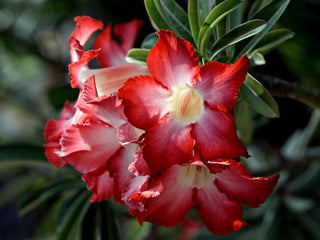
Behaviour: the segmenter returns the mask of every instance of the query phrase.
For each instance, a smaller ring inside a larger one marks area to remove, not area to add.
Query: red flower
[[[89,201],[99,201],[106,200],[113,196],[117,202],[121,203],[122,185],[126,185],[135,175],[127,170],[129,165],[135,160],[133,155],[140,147],[137,141],[142,132],[129,124],[123,112],[124,108],[121,102],[114,94],[123,83],[130,77],[141,74],[148,74],[147,68],[137,64],[125,64],[125,56],[128,50],[132,48],[138,31],[143,22],[136,20],[115,26],[115,35],[120,39],[121,45],[111,39],[111,24],[99,35],[94,44],[95,48],[100,49],[84,51],[83,48],[92,33],[103,28],[103,22],[85,16],[74,18],[77,23],[76,28],[69,39],[70,56],[72,62],[69,66],[72,87],[81,89],[80,94],[76,102],[72,107],[67,103],[58,120],[48,120],[45,131],[46,149],[46,155],[49,161],[57,167],[61,167],[69,164],[85,175],[81,178],[86,182],[89,189],[94,193]],[[103,68],[93,69],[88,68],[89,61],[96,57]]]
[[[103,23],[88,16],[84,16],[80,17],[76,17],[75,20],[77,24],[76,29],[69,38],[69,48],[72,62],[69,66],[69,71],[71,78],[71,87],[82,89],[82,86],[86,79],[93,75],[95,76],[98,93],[99,96],[116,92],[128,78],[142,74],[148,74],[147,70],[144,66],[136,64],[130,64],[126,63],[125,58],[127,51],[132,48],[139,29],[142,23],[140,20],[134,20],[130,22],[116,25],[114,29],[116,36],[121,40],[121,45],[112,39],[111,25],[108,25],[106,29],[98,36],[94,43],[94,50],[83,51],[83,47],[93,32],[103,28]],[[97,57],[98,61],[102,68],[96,69],[91,69],[88,67],[89,61]]]
[[[136,217],[141,225],[143,221],[149,221],[155,224],[170,227],[180,224],[194,205],[197,209],[197,213],[202,221],[213,234],[221,235],[228,234],[233,231],[238,231],[249,224],[242,221],[242,203],[250,207],[257,207],[265,201],[267,197],[271,194],[277,182],[279,175],[275,175],[267,178],[251,178],[246,168],[242,163],[232,160],[222,160],[214,162],[210,162],[205,165],[201,161],[197,161],[184,165],[174,165],[165,170],[162,175],[152,179],[136,188],[136,191],[127,202],[130,208],[129,212]],[[140,207],[137,203],[141,203]]]
[[[88,117],[84,121],[72,124],[65,129],[59,141],[62,148],[55,153],[66,163],[71,165],[79,172],[84,174],[82,178],[87,184],[88,188],[95,193],[90,197],[90,201],[97,201],[108,200],[112,195],[117,203],[123,203],[121,199],[126,185],[136,176],[128,170],[128,166],[135,160],[134,153],[138,151],[140,147],[138,140],[143,131],[134,128],[127,120],[124,114],[124,108],[121,102],[114,94],[107,96],[98,97],[93,76],[84,83],[76,108]]]
[[[194,150],[198,150],[205,161],[220,158],[235,158],[241,156],[249,157],[247,151],[236,135],[234,119],[230,112],[235,103],[239,88],[245,79],[249,65],[248,57],[243,57],[233,65],[222,64],[214,61],[208,62],[202,68],[198,63],[199,59],[195,55],[195,51],[190,43],[178,37],[169,31],[159,30],[159,39],[154,48],[150,51],[147,61],[148,69],[152,76],[140,76],[129,79],[118,92],[118,96],[123,99],[125,107],[125,113],[130,123],[139,128],[146,130],[143,150],[143,154],[153,176],[174,164],[180,164],[187,163],[193,156]]]

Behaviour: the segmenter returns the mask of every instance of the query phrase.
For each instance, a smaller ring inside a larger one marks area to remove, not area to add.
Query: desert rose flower
[[[82,89],[82,86],[86,79],[94,75],[96,80],[97,90],[99,96],[113,93],[117,91],[128,78],[143,74],[148,74],[146,67],[138,64],[132,64],[126,63],[125,58],[127,51],[132,48],[139,29],[142,23],[140,20],[133,20],[130,22],[116,25],[114,29],[115,35],[120,39],[121,43],[118,43],[112,39],[112,28],[109,24],[106,29],[100,33],[94,43],[94,49],[84,51],[83,48],[89,38],[94,32],[103,28],[103,24],[102,22],[87,16],[79,16],[75,18],[76,24],[77,22],[76,29],[69,38],[69,47],[71,59],[71,63],[69,66],[69,73],[71,77],[71,87]],[[97,58],[99,63],[102,68],[91,69],[88,65],[90,61],[95,58]]]
[[[115,26],[115,34],[121,40],[121,44],[116,43],[111,37],[111,24],[99,35],[94,44],[99,49],[84,51],[83,47],[94,31],[104,28],[102,22],[86,16],[74,18],[77,22],[76,29],[69,38],[69,45],[71,60],[69,67],[72,87],[80,89],[79,97],[72,106],[67,102],[58,120],[48,120],[45,130],[46,149],[45,153],[49,161],[57,167],[61,167],[69,164],[85,175],[82,177],[93,194],[90,201],[99,201],[106,200],[113,196],[117,202],[121,203],[122,185],[134,176],[128,169],[128,165],[134,160],[133,155],[139,148],[137,139],[142,130],[138,131],[128,122],[123,112],[123,107],[121,102],[114,93],[118,90],[122,83],[130,77],[141,74],[148,74],[147,68],[136,64],[125,64],[125,53],[133,46],[141,21],[137,20]],[[96,57],[103,68],[91,70],[88,66],[89,61]]]
[[[118,96],[124,101],[126,117],[136,127],[145,130],[144,140],[143,155],[150,169],[151,176],[155,176],[174,164],[181,164],[189,162],[195,150],[199,151],[204,162],[213,159],[231,159],[241,156],[248,157],[247,150],[237,136],[234,122],[234,118],[230,112],[235,103],[239,88],[246,78],[249,61],[245,56],[232,65],[223,64],[214,61],[210,61],[200,68],[199,59],[195,56],[196,52],[191,44],[169,31],[162,30],[158,31],[159,39],[155,46],[151,49],[147,59],[147,65],[151,76],[140,76],[129,79],[118,92]]]
[[[144,221],[148,221],[157,225],[172,227],[182,222],[192,207],[196,207],[198,215],[204,224],[213,234],[220,235],[228,234],[234,231],[238,231],[249,224],[242,221],[242,208],[241,204],[251,207],[257,207],[264,202],[272,192],[278,180],[279,175],[275,175],[267,178],[252,178],[246,168],[243,164],[234,160],[229,160],[209,161],[206,165],[198,159],[189,163],[180,165],[176,164],[166,169],[161,175],[151,179],[141,179],[141,185],[136,187],[135,194],[132,186],[129,192],[134,194],[126,201],[130,208],[129,212],[136,217],[141,225]]]
[[[109,200],[113,195],[116,202],[122,203],[121,196],[125,185],[136,176],[128,171],[128,167],[135,160],[134,153],[140,149],[139,138],[143,132],[135,128],[127,122],[124,112],[124,107],[120,99],[114,94],[98,97],[93,76],[85,82],[79,99],[76,105],[79,110],[88,116],[82,123],[75,123],[65,129],[60,141],[61,149],[55,153],[66,163],[72,166],[78,171],[83,174],[82,178],[87,184],[89,189],[94,192],[91,201],[96,201]]]

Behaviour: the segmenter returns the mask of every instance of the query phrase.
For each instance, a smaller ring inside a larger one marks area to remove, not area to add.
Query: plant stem
[[[303,87],[296,83],[290,83],[282,79],[276,77],[265,75],[257,75],[257,78],[265,88],[269,91],[272,96],[279,97],[290,98],[306,104],[313,108],[320,109],[320,93],[315,91],[312,91]]]

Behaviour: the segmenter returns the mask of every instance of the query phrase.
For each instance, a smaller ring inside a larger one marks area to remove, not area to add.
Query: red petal
[[[154,124],[168,112],[166,105],[167,105],[166,99],[169,95],[169,91],[161,85],[155,81],[152,77],[148,76],[142,76],[138,77],[132,78],[126,82],[122,88],[120,88],[117,95],[124,100],[125,109],[125,113],[131,124],[138,128],[145,129],[150,128]]]
[[[88,78],[93,75],[87,76],[81,76],[81,70],[89,68],[87,66],[90,60],[91,60],[99,55],[99,50],[89,50],[85,52],[83,52],[83,53],[78,61],[70,63],[69,66],[69,74],[71,78],[71,87],[73,88],[77,88],[82,89],[82,86],[85,81]]]
[[[235,104],[235,100],[238,94],[238,90],[244,81],[247,74],[248,68],[250,64],[248,58],[245,56],[240,59],[234,64],[230,65],[220,63],[213,61],[209,62],[202,67],[200,71],[201,76],[201,80],[197,83],[195,87],[201,94],[204,99],[209,105],[211,108],[226,109],[232,110],[232,108]]]
[[[133,48],[134,44],[135,41],[138,34],[138,32],[142,24],[142,21],[140,20],[133,20],[131,21],[126,23],[120,24],[115,25],[114,31],[116,36],[120,39],[121,44],[121,48],[126,52]]]
[[[239,201],[250,207],[259,207],[260,203],[261,205],[273,191],[274,188],[277,183],[279,176],[278,174],[267,178],[261,178],[263,177],[256,178],[252,178],[246,168],[244,164],[233,160],[226,161],[230,164],[230,168],[225,169],[219,173],[215,174],[216,178],[215,183],[221,192],[225,192],[230,199],[234,199]]]
[[[100,175],[96,176],[94,175],[86,174],[82,176],[83,181],[85,181],[89,190],[93,192],[93,194],[90,198],[90,202],[92,202],[108,200],[113,196],[114,192],[114,181],[107,170],[105,172]]]
[[[46,157],[50,163],[51,163],[57,168],[63,167],[64,166],[68,164],[60,157],[55,153],[61,150],[61,146],[59,142],[51,142],[48,144],[44,145],[45,147],[45,153]]]
[[[134,153],[138,151],[139,148],[137,144],[128,144],[124,146],[113,156],[113,157],[108,163],[107,167],[111,174],[111,176],[113,176],[115,180],[115,193],[114,200],[118,203],[123,203],[121,199],[124,192],[126,188],[130,183],[130,181],[136,176],[128,170],[128,165],[135,161],[134,154]]]
[[[191,209],[193,205],[192,197],[193,193],[193,188],[187,185],[182,185],[176,181],[176,178],[181,169],[181,166],[175,165],[166,171],[161,178],[165,188],[158,197],[150,198],[147,201],[147,209],[141,212],[137,210],[138,211],[130,211],[130,213],[136,215],[139,222],[148,221],[154,224],[164,226],[171,227],[176,225],[180,223]]]
[[[62,149],[60,155],[68,163],[79,171],[84,174],[98,170],[105,166],[112,155],[118,151],[121,146],[118,141],[116,128],[111,127],[96,119],[90,119],[84,124],[73,125],[66,130],[61,140]]]
[[[45,140],[47,144],[45,146],[45,154],[48,160],[58,168],[59,168],[68,164],[60,157],[55,153],[61,150],[60,140],[62,135],[67,127],[69,127],[71,124],[76,111],[76,108],[70,106],[69,102],[66,102],[58,120],[48,120],[46,125],[45,127],[44,134]]]
[[[118,138],[121,143],[121,144],[125,144],[134,142],[137,143],[142,132],[137,129],[134,127],[129,123],[125,123],[119,127],[118,134]]]
[[[88,39],[92,34],[94,32],[98,30],[103,28],[103,23],[100,21],[92,18],[88,16],[77,16],[76,18],[75,16],[76,27],[75,31],[72,33],[71,37],[73,37],[78,40],[81,45],[84,46],[84,45]]]
[[[237,201],[229,199],[225,194],[220,192],[214,184],[210,185],[207,185],[199,189],[195,189],[194,203],[197,208],[197,213],[202,221],[206,226],[213,234],[220,235],[228,234],[233,231],[240,230],[239,227],[240,226],[239,222],[244,224],[241,227],[246,225],[241,221],[242,215],[242,211],[241,204]]]
[[[234,119],[230,112],[223,112],[216,110],[211,110],[208,108],[206,108],[201,117],[196,123],[193,128],[193,134],[196,140],[196,146],[199,150],[202,157],[206,160],[213,160],[219,158],[225,158],[230,159],[235,158],[241,156],[249,157],[249,156],[245,147],[242,143],[237,136],[235,128]]]
[[[121,65],[127,62],[125,60],[126,53],[120,46],[118,43],[113,40],[112,39],[112,29],[111,25],[108,25],[105,30],[101,33],[99,35],[95,41],[94,44],[94,49],[101,49],[101,53],[98,58],[99,65],[104,68],[107,67]]]
[[[145,136],[145,144],[143,148],[143,154],[146,162],[147,162],[150,169],[150,175],[153,176],[164,170],[174,164],[180,164],[188,162],[191,160],[193,151],[193,140],[190,134],[191,126],[182,126],[169,118],[168,114],[167,116],[160,120],[157,125],[150,129],[146,131]]]
[[[140,187],[146,184],[145,183],[146,181],[147,183],[149,179],[148,176],[137,176],[133,178],[132,179],[124,189],[123,193],[122,198],[121,200],[132,209],[132,211],[138,210],[136,211],[140,212],[138,211],[143,211],[145,208],[144,203],[138,201],[132,200],[132,195],[137,193],[140,192]]]
[[[143,157],[142,151],[139,151],[135,153],[134,158],[135,156],[135,161],[131,164],[129,166],[129,171],[130,171],[136,175],[139,176],[143,176],[150,175],[150,171],[148,166]]]
[[[76,109],[71,106],[70,106],[69,102],[66,102],[58,120],[48,120],[47,123],[45,127],[44,136],[47,143],[51,141],[58,141],[60,138],[65,128],[70,124],[75,113]]]
[[[102,121],[110,125],[118,127],[127,122],[126,118],[124,114],[124,107],[120,99],[116,95],[112,95],[99,97],[98,98],[96,90],[94,77],[90,77],[84,84],[82,94],[79,101],[76,106],[82,111],[88,114],[92,115]]]
[[[195,56],[196,51],[194,50],[192,45],[188,42],[178,37],[170,31],[161,30],[157,33],[159,34],[159,39],[156,44],[151,50],[148,56],[147,61],[148,68],[150,73],[155,79],[163,84],[169,88],[171,88],[177,85],[183,85],[187,84],[191,86],[194,85],[195,82],[200,70],[200,66],[198,64],[198,60]]]

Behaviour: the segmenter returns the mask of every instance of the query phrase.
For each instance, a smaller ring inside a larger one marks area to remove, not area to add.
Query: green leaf
[[[144,238],[150,230],[151,226],[152,226],[151,223],[147,222],[144,222],[144,224],[142,226],[134,219],[128,223],[127,231],[126,231],[123,239],[126,240],[130,240],[134,239],[136,240],[140,240],[144,239]]]
[[[100,231],[101,239],[109,239],[120,240],[120,236],[119,231],[117,224],[118,212],[115,208],[115,204],[111,199],[100,204],[100,209],[99,213],[100,213],[99,217],[100,221]]]
[[[27,143],[11,143],[9,144],[4,144],[0,145],[0,164],[3,162],[10,160],[14,161],[18,161],[22,159],[33,159],[40,162],[44,160],[46,160],[46,158],[44,154],[44,147],[42,146],[29,144]]]
[[[46,213],[41,216],[41,220],[40,220],[32,239],[36,239],[55,240],[56,238],[57,233],[56,222],[57,214],[60,207],[64,199],[60,197],[60,199],[54,202],[46,212]]]
[[[261,20],[253,20],[242,24],[228,32],[217,41],[213,47],[212,51],[212,55],[210,59],[211,60],[213,60],[215,56],[217,56],[221,51],[234,44],[254,35],[255,35],[261,31],[266,26],[265,21]]]
[[[188,13],[189,21],[191,29],[192,34],[195,41],[196,43],[198,38],[201,24],[202,24],[201,22],[200,9],[199,0],[189,0],[188,7]]]
[[[252,19],[252,16],[256,14],[257,12],[261,10],[261,9],[265,4],[265,0],[255,0],[252,4],[252,5],[249,10],[248,17],[250,19]]]
[[[295,215],[298,221],[308,233],[309,236],[312,236],[308,239],[320,239],[319,223],[316,219],[309,215],[305,213],[299,213]]]
[[[24,214],[38,206],[49,198],[55,195],[56,194],[61,193],[64,191],[76,188],[85,188],[85,186],[83,182],[79,179],[74,179],[72,180],[65,180],[58,182],[56,182],[50,185],[34,191],[32,192],[21,200],[18,207],[19,211],[19,213]]]
[[[126,57],[126,61],[130,63],[136,63],[140,64],[147,65],[146,63],[148,55],[150,50],[146,49],[141,49],[135,48],[130,50],[129,50]]]
[[[79,227],[84,217],[88,210],[91,205],[89,198],[92,193],[86,190],[81,192],[79,196],[75,199],[69,207],[64,213],[61,224],[58,228],[58,235],[57,239],[60,240],[71,240],[76,239],[76,236],[79,230]]]
[[[41,146],[25,143],[12,143],[0,145],[0,168],[6,168],[29,167],[42,168],[47,169],[54,172],[58,172],[63,175],[67,177],[72,177],[79,174],[72,168],[67,166],[63,168],[58,169],[52,164],[47,160],[45,154],[44,155],[45,150],[43,146]]]
[[[144,0],[145,6],[149,16],[151,18],[153,26],[157,29],[155,30],[164,29],[170,29],[168,25],[165,22],[165,21],[159,12],[159,11],[157,8],[154,0]]]
[[[256,14],[252,17],[267,21],[267,26],[258,34],[251,39],[246,46],[243,47],[240,52],[235,59],[236,62],[239,59],[244,55],[249,53],[258,43],[273,26],[284,12],[290,1],[291,0],[275,0],[268,4],[263,8]]]
[[[257,52],[254,56],[250,58],[251,67],[252,66],[256,66],[265,65],[266,63],[265,59],[263,55],[261,53]]]
[[[45,151],[43,146],[34,145],[25,143],[12,143],[0,145],[0,167],[43,167],[51,169],[57,169],[53,165],[48,162],[45,156],[44,151]]]
[[[220,4],[215,7],[208,15],[200,29],[199,37],[197,42],[200,49],[200,53],[204,56],[205,56],[207,44],[214,30],[216,25],[229,13],[236,9],[242,4],[243,0],[226,0]]]
[[[150,33],[143,41],[141,47],[145,49],[152,49],[158,40],[158,34],[153,32],[154,33]]]
[[[159,12],[159,13],[164,21],[169,28],[171,30],[177,35],[190,42],[194,44],[193,38],[190,29],[188,16],[186,12],[173,0],[154,0],[154,2]]]
[[[285,41],[293,37],[294,35],[295,34],[291,31],[287,29],[277,29],[267,33],[259,42],[256,46],[252,53],[248,54],[251,56],[257,53],[257,52],[261,52],[264,53],[276,47]]]
[[[76,101],[76,98],[77,100],[79,94],[79,90],[74,88],[71,88],[69,84],[68,86],[66,83],[66,85],[54,87],[51,87],[48,91],[48,98],[50,102],[50,103],[55,109],[59,109],[63,108],[64,105],[66,100],[67,99],[72,102]]]
[[[239,136],[244,143],[251,143],[253,135],[254,130],[253,119],[250,112],[249,105],[244,100],[240,99],[237,103],[233,110],[235,121],[236,126]]]
[[[241,85],[240,90],[241,96],[249,105],[252,108],[256,111],[264,116],[271,118],[274,118],[279,117],[279,110],[278,106],[276,102],[270,94],[261,84],[261,83],[248,73],[245,82]]]
[[[0,197],[1,195],[0,202],[0,209],[6,205],[7,204],[21,196],[25,193],[29,191],[39,179],[34,174],[28,173],[30,174],[25,174],[21,176],[15,176],[12,180],[8,180],[4,183],[2,183],[0,190]]]

